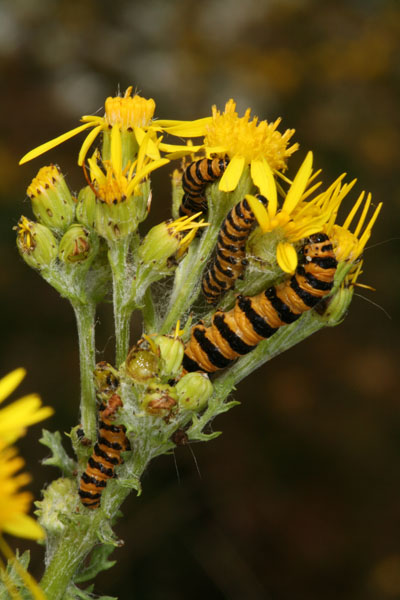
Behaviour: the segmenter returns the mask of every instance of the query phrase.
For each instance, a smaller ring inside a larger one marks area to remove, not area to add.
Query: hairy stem
[[[127,260],[130,241],[129,236],[119,240],[109,242],[109,246],[108,257],[112,272],[113,282],[113,297],[116,343],[116,366],[119,367],[126,357],[129,349],[130,335],[130,319],[133,309],[129,306],[128,297],[128,291],[130,287],[130,278]]]
[[[95,353],[95,305],[91,303],[85,304],[77,302],[72,302],[76,318],[78,331],[80,363],[81,393],[81,422],[86,436],[93,441],[96,436],[96,396],[93,379],[93,371],[95,367],[96,358]]]

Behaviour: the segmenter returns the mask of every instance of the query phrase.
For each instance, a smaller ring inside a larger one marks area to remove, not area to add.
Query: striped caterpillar
[[[115,467],[123,462],[120,452],[130,450],[130,443],[125,434],[125,427],[121,425],[113,425],[112,420],[117,410],[123,405],[120,396],[114,391],[118,388],[119,382],[112,368],[106,363],[98,363],[95,372],[95,377],[99,386],[98,397],[102,400],[99,415],[99,432],[97,440],[85,471],[81,477],[78,494],[84,506],[91,509],[99,508],[102,492],[107,484],[107,480],[115,477]]]
[[[205,212],[207,208],[207,202],[205,194],[205,189],[207,185],[216,181],[224,173],[229,161],[225,158],[222,159],[218,158],[210,159],[205,158],[192,162],[185,170],[182,177],[182,185],[184,193],[181,204],[179,208],[179,216],[191,216],[199,212]]]
[[[207,302],[212,304],[216,303],[220,295],[234,287],[236,281],[242,274],[247,262],[245,248],[248,237],[255,222],[255,216],[247,200],[243,199],[230,210],[222,225],[218,238],[217,244],[216,257],[204,276],[202,282],[202,290]],[[256,195],[257,198],[262,204],[267,205],[267,199],[261,195]]]
[[[309,237],[302,249],[302,258],[293,276],[288,280],[253,297],[238,296],[234,308],[227,312],[217,311],[213,316],[211,325],[207,327],[200,323],[192,327],[190,339],[185,348],[183,367],[186,371],[202,371],[210,373],[228,366],[238,357],[246,354],[255,348],[260,341],[273,335],[280,327],[294,322],[305,312],[312,308],[331,291],[337,265],[331,241],[325,233],[317,233]]]

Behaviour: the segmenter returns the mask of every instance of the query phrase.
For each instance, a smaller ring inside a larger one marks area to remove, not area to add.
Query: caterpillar
[[[98,363],[95,372],[95,379],[98,386],[98,397],[102,400],[99,415],[99,435],[85,471],[81,477],[78,491],[81,501],[87,508],[94,509],[99,508],[102,492],[106,485],[108,479],[115,477],[115,467],[123,462],[120,452],[130,450],[130,443],[125,434],[125,427],[121,425],[112,425],[112,419],[117,409],[123,405],[120,396],[114,391],[118,388],[119,382],[112,367],[106,363]]]
[[[218,237],[217,244],[216,257],[204,276],[202,282],[202,290],[207,302],[211,304],[216,303],[220,295],[234,287],[236,281],[242,274],[244,269],[247,264],[245,248],[248,237],[255,220],[255,216],[247,200],[245,198],[233,207],[228,214],[223,223]],[[267,199],[261,195],[256,195],[257,198],[262,204],[267,205]]]
[[[207,201],[205,195],[205,189],[207,185],[216,181],[224,172],[229,162],[227,158],[218,158],[210,159],[205,158],[192,162],[185,170],[182,177],[182,185],[184,193],[181,204],[179,208],[179,216],[191,216],[199,212],[205,212],[207,208]]]
[[[337,265],[332,244],[328,236],[322,232],[310,236],[301,251],[302,256],[295,273],[290,279],[259,294],[252,297],[238,296],[234,308],[227,312],[217,311],[214,315],[210,326],[206,327],[201,323],[192,327],[190,339],[186,346],[182,365],[185,371],[202,371],[210,373],[228,366],[238,357],[246,354],[255,348],[260,341],[273,335],[280,327],[296,321],[302,314],[315,306],[332,288]]]

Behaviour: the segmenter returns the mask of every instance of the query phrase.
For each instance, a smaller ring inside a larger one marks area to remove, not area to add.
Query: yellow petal
[[[312,152],[308,152],[306,157],[297,173],[285,199],[282,209],[283,210],[290,214],[299,202],[306,188],[307,184],[312,172],[313,157]]]
[[[101,124],[92,130],[86,137],[81,147],[78,157],[78,166],[82,166],[85,159],[88,151],[90,147],[100,132],[102,131],[103,127]]]
[[[13,371],[4,377],[0,381],[0,403],[4,401],[18,386],[26,374],[26,370],[22,368],[18,368]]]
[[[292,244],[285,242],[280,242],[277,247],[277,251],[276,255],[278,264],[283,271],[290,274],[294,273],[296,269],[298,261],[297,253],[295,249]]]
[[[134,127],[135,136],[139,146],[141,147],[146,137],[146,155],[155,160],[160,160],[160,155],[159,150],[157,146],[151,138],[150,135],[151,131],[145,132],[142,128]]]
[[[24,538],[33,539],[43,539],[45,536],[44,530],[42,528],[33,518],[27,515],[23,514],[18,514],[10,521],[3,524],[4,531],[12,535]]]
[[[270,219],[267,211],[263,204],[255,197],[251,195],[246,195],[245,197],[249,204],[254,214],[261,229],[265,233],[270,230]]]
[[[93,126],[94,123],[90,122],[83,125],[73,129],[43,144],[32,150],[23,156],[19,163],[21,165],[37,157],[51,149],[59,145],[65,141],[73,137],[83,131]]]
[[[206,135],[206,126],[211,122],[212,118],[210,116],[205,118],[189,121],[179,121],[165,120],[155,121],[155,124],[162,127],[164,131],[172,135],[186,137],[198,137]]]
[[[130,182],[127,189],[127,196],[131,195],[134,189],[149,173],[158,168],[170,162],[165,158],[157,161],[153,161],[141,169]]]
[[[268,212],[271,217],[275,216],[277,209],[277,190],[273,172],[267,161],[263,157],[261,160],[253,161],[251,163],[251,176],[254,183],[260,190],[261,194],[265,196],[268,200]]]
[[[245,163],[244,157],[234,156],[228,165],[220,181],[219,186],[219,190],[227,192],[233,191],[237,186],[243,171]]]
[[[112,128],[111,135],[111,161],[114,173],[118,178],[121,174],[122,170],[122,143],[120,130],[118,125],[114,124]]]

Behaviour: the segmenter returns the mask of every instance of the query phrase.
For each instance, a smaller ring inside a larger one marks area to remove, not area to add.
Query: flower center
[[[287,130],[283,135],[276,130],[281,120],[279,119],[272,123],[265,121],[258,122],[257,116],[250,120],[250,108],[245,111],[244,117],[239,117],[236,111],[236,103],[231,99],[226,103],[224,113],[219,112],[214,104],[212,111],[212,122],[206,126],[205,146],[222,146],[229,157],[238,156],[244,157],[248,164],[255,160],[265,158],[272,169],[283,170],[286,166],[286,160],[297,148],[299,144],[295,144],[288,148],[288,143],[295,130]]]
[[[145,127],[149,126],[154,114],[155,108],[155,101],[152,99],[145,99],[136,94],[132,98],[132,86],[126,90],[124,97],[108,97],[105,102],[105,122],[111,128],[114,124],[118,124],[122,130],[133,130],[134,127]]]

